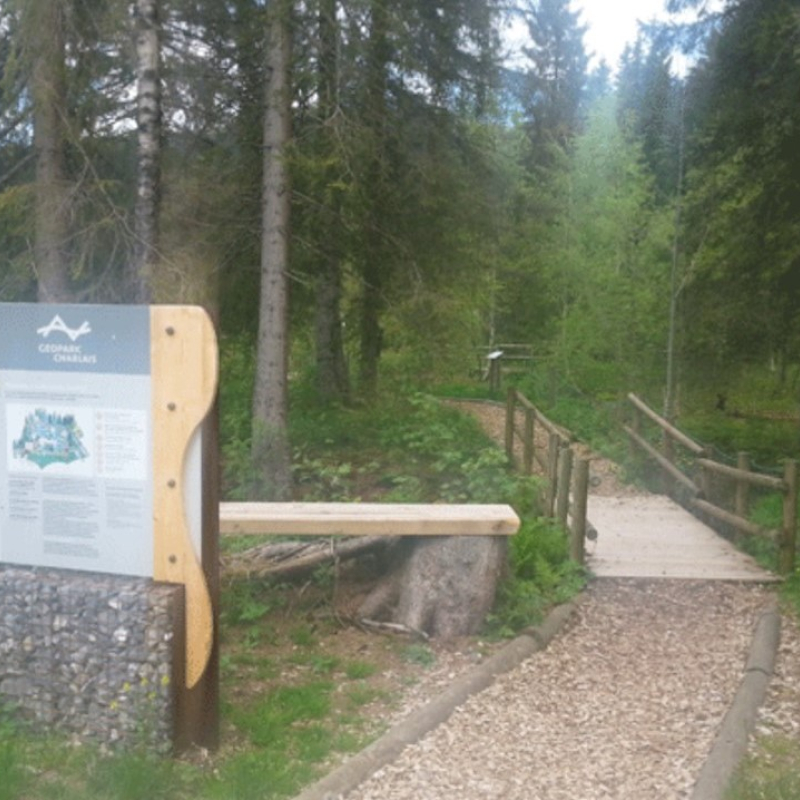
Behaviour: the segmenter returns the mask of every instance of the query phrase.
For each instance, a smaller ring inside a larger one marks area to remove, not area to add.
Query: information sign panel
[[[150,320],[148,307],[20,304],[0,304],[0,562],[142,576],[153,576],[153,520]]]

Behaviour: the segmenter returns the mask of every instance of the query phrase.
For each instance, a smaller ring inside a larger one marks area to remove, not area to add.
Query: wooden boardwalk
[[[752,558],[741,552],[714,531],[667,497],[658,495],[630,497],[607,497],[593,496],[589,498],[588,517],[598,532],[598,540],[587,547],[587,566],[597,577],[659,578],[767,582],[780,580],[762,568]]]

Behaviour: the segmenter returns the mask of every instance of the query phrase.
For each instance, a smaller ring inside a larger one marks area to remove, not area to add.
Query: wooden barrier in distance
[[[483,380],[488,381],[493,392],[499,391],[503,375],[524,373],[528,371],[533,362],[533,349],[530,344],[520,343],[502,343],[497,345],[485,346],[478,348],[478,364],[477,375]]]

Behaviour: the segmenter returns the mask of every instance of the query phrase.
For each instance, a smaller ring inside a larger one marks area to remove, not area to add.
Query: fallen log
[[[293,579],[307,574],[323,564],[353,559],[370,552],[383,551],[399,541],[400,537],[374,536],[334,537],[323,540],[305,541],[301,540],[266,544],[251,548],[226,558],[223,563],[224,576],[247,578],[270,577]]]

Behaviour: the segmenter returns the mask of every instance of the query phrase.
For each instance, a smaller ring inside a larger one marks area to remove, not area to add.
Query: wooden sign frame
[[[0,318],[5,334],[0,340],[0,454],[0,498],[0,561],[20,565],[144,577],[183,586],[184,602],[177,615],[172,685],[175,696],[175,743],[178,750],[189,745],[216,746],[218,735],[218,597],[219,486],[217,416],[218,351],[214,325],[205,310],[196,306],[115,306],[13,303],[0,305]],[[73,514],[72,520],[54,516],[56,509]]]
[[[190,306],[155,306],[150,309],[153,451],[153,579],[183,585],[185,590],[182,654],[183,675],[176,676],[176,748],[182,749],[191,744],[215,748],[218,741],[218,615],[219,577],[218,572],[219,496],[217,412],[218,350],[213,322],[202,308]],[[189,455],[194,438],[201,436],[202,458],[201,495],[202,499],[200,553],[193,539],[186,504],[186,492],[191,481]]]

